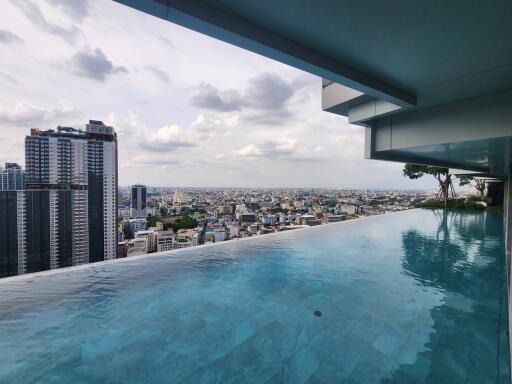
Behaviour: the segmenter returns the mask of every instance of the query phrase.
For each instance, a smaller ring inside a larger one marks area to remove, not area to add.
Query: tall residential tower
[[[117,251],[116,226],[117,191],[117,139],[113,128],[106,126],[100,121],[91,120],[84,131],[66,127],[59,127],[55,130],[41,131],[33,128],[25,141],[26,173],[26,272],[30,272],[82,264],[115,258]]]
[[[90,262],[115,259],[117,255],[117,229],[118,177],[118,160],[117,137],[113,127],[107,126],[101,121],[90,120],[86,127],[86,133],[88,141],[88,185],[89,191],[88,195],[89,219],[89,240]]]

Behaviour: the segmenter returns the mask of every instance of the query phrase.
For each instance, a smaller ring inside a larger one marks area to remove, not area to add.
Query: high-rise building
[[[170,250],[174,249],[175,239],[174,233],[172,229],[165,231],[159,231],[157,234],[157,252],[161,252]]]
[[[131,205],[130,214],[132,218],[146,218],[147,214],[147,187],[144,185],[136,184],[131,187]]]
[[[117,204],[117,139],[113,128],[106,126],[101,122],[91,120],[84,131],[66,127],[58,127],[56,131],[52,130],[44,131],[33,129],[25,141],[26,173],[26,242],[27,246],[26,263],[26,272],[30,272],[82,264],[115,258],[117,254],[116,210]]]
[[[2,170],[0,166],[0,190],[6,191],[7,190],[20,190],[24,189],[24,172],[21,168],[21,166],[16,163],[5,163],[5,168]]]
[[[86,131],[88,139],[88,171],[89,193],[89,238],[90,262],[115,259],[117,254],[117,235],[118,169],[117,137],[113,127],[107,126],[101,121],[90,120],[86,127]]]
[[[154,229],[150,229],[146,230],[143,230],[136,232],[134,238],[136,239],[143,238],[147,239],[146,248],[146,252],[149,253],[156,252],[157,250],[157,231]]]
[[[25,246],[24,219],[25,221],[24,208],[25,196],[23,191],[24,187],[24,172],[18,164],[14,163],[6,163],[5,169],[0,169],[0,277],[10,276],[24,273],[25,269]]]
[[[181,190],[177,189],[176,189],[173,195],[172,202],[173,209],[178,213],[181,212],[182,209],[187,200],[187,196]]]

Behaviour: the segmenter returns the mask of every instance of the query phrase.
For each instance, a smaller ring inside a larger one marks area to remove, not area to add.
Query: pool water
[[[438,210],[413,210],[404,212],[209,246],[112,263],[104,263],[0,281],[0,383],[488,383],[509,383],[509,362],[502,215],[487,213],[460,213]]]

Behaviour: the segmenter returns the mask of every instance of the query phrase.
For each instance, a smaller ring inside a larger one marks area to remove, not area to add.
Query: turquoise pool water
[[[0,282],[0,383],[479,383],[505,383],[509,380],[505,276],[501,216],[487,213],[458,213],[427,210],[414,210],[406,212],[334,224],[208,247],[195,248],[163,256],[153,256],[116,263],[94,265],[42,275],[10,279]]]

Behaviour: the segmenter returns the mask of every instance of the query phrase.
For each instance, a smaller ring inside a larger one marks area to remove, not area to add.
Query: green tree
[[[403,169],[403,175],[411,179],[418,179],[422,177],[426,174],[431,175],[436,178],[439,184],[440,189],[439,193],[445,201],[449,198],[450,192],[454,197],[455,193],[453,188],[452,179],[452,175],[449,174],[448,168],[419,165],[416,164],[406,163]]]
[[[197,227],[197,220],[187,215],[176,219],[171,225],[172,229],[176,232],[180,229],[191,229]]]
[[[148,216],[146,219],[146,228],[148,228],[155,227],[157,222],[157,221],[161,220],[161,218],[157,216],[149,215]]]
[[[486,181],[485,179],[475,178],[471,176],[460,176],[459,179],[459,184],[460,186],[464,186],[468,185],[474,187],[478,192],[478,196],[482,198],[485,194],[486,185]]]
[[[123,228],[124,238],[127,239],[131,239],[133,238],[133,234],[130,225],[124,225]]]

